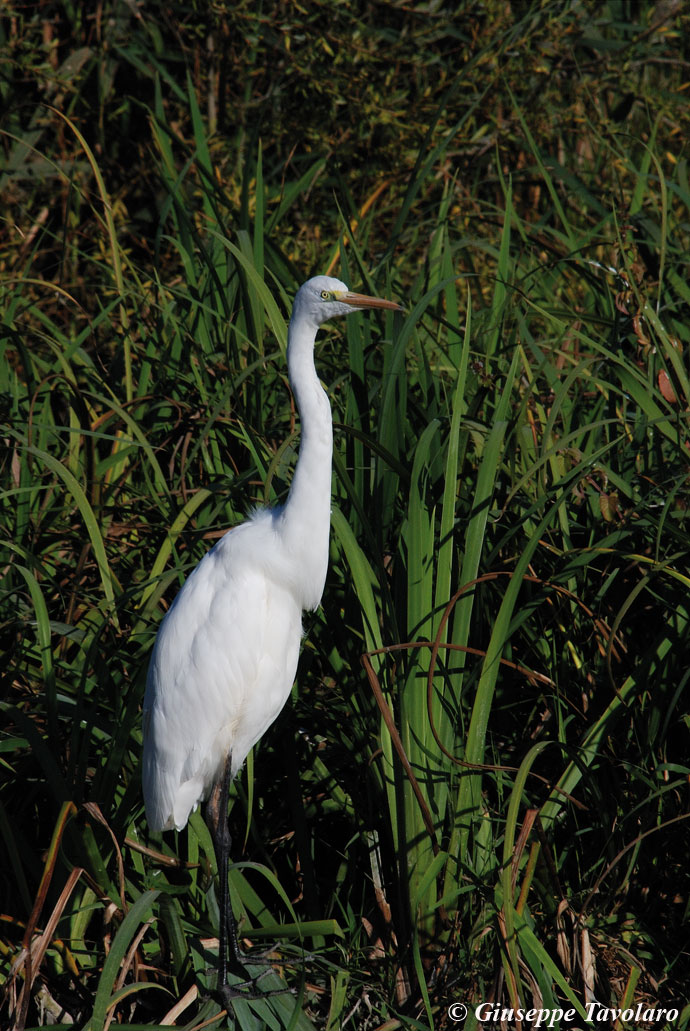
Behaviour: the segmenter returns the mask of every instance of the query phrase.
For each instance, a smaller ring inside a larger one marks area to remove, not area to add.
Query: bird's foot
[[[277,969],[293,966],[303,966],[306,962],[319,961],[320,957],[314,953],[308,952],[302,948],[294,949],[290,952],[285,943],[280,941],[267,945],[251,945],[247,948],[241,948],[238,941],[235,953],[235,973],[249,964],[272,966]]]
[[[237,965],[242,968],[249,964],[280,967],[286,963],[280,956],[280,948],[278,942],[268,946],[253,946],[248,950],[237,947],[235,958]]]
[[[289,994],[293,991],[287,984],[284,988],[263,990],[257,990],[258,982],[265,978],[271,971],[267,969],[257,975],[230,985],[226,983],[218,985],[217,991],[221,1001],[226,1010],[235,1001],[241,999],[253,1001],[269,998],[273,996]]]

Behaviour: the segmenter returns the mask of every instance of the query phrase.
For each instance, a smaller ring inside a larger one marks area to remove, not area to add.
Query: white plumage
[[[272,555],[280,559],[280,515],[266,510],[228,534],[203,558],[182,588],[161,626],[150,665],[144,707],[144,788],[148,823],[155,830],[185,827],[190,813],[220,776],[227,756],[232,755],[232,777],[242,765],[249,751],[280,712],[290,692],[297,666],[301,629],[300,585],[276,574],[279,562],[271,562]]]
[[[317,329],[325,320],[363,308],[400,308],[393,302],[352,293],[337,279],[318,275],[304,284],[296,295],[288,335],[288,373],[301,421],[301,441],[298,461],[286,505],[258,513],[225,535],[208,553],[190,575],[161,624],[150,663],[144,701],[143,789],[148,823],[152,830],[183,829],[193,808],[219,783],[230,757],[230,778],[238,772],[250,750],[284,707],[295,676],[300,646],[302,610],[318,607],[326,578],[329,545],[332,432],[330,405],[314,369],[313,350]]]

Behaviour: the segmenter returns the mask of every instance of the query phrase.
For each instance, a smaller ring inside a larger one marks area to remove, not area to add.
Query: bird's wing
[[[148,821],[153,830],[184,826],[192,809],[205,796],[231,752],[233,773],[241,766],[249,750],[277,716],[289,695],[297,664],[301,627],[301,610],[291,595],[266,574],[266,555],[262,563],[246,561],[257,541],[249,522],[218,543],[191,574],[162,623],[151,660],[144,703],[144,742],[143,783]]]

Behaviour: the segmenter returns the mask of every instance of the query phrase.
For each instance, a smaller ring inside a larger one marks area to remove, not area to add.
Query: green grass
[[[294,696],[233,786],[231,895],[244,940],[276,947],[276,965],[260,984],[292,992],[233,1007],[236,1028],[448,1028],[450,1002],[582,1009],[590,998],[615,1007],[676,1005],[688,1027],[688,653],[690,630],[688,283],[690,188],[687,171],[687,15],[671,12],[660,26],[622,2],[603,5],[465,5],[441,27],[428,10],[370,12],[308,6],[269,24],[242,3],[221,15],[137,20],[110,4],[103,47],[76,9],[60,4],[61,42],[52,50],[37,19],[1,20],[10,69],[1,81],[6,241],[0,245],[2,457],[2,708],[0,820],[2,1014],[16,1027],[232,1027],[212,996],[217,926],[214,852],[199,813],[180,834],[150,835],[142,810],[140,709],[146,668],[157,625],[185,576],[220,534],[256,505],[285,499],[300,437],[283,361],[291,297],[306,275],[332,267],[349,284],[403,300],[405,313],[354,317],[321,333],[315,357],[333,404],[335,439],[331,562],[322,609],[308,620]],[[238,75],[221,94],[203,74],[208,32]],[[297,103],[309,79],[321,83],[316,101]],[[231,28],[252,44],[233,55]],[[35,104],[43,82],[53,108]],[[219,98],[236,110],[236,133]]]

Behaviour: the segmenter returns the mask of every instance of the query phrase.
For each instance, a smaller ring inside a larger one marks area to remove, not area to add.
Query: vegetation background
[[[690,1025],[689,640],[689,471],[690,11],[678,0],[252,2],[5,0],[0,8],[0,292],[2,722],[0,808],[2,1026],[29,1027],[448,1028],[451,1002],[574,1008],[579,1027],[588,1002],[630,1011],[607,1026],[652,1026],[649,1008],[677,1009],[654,1027]],[[233,899],[245,945],[275,944],[275,965],[261,984],[293,991],[221,1011],[212,990],[217,928],[213,852],[198,813],[182,834],[149,835],[142,810],[140,702],[155,629],[187,571],[254,504],[284,498],[300,434],[285,377],[285,329],[294,290],[308,275],[329,270],[353,285],[404,300],[403,316],[355,317],[322,333],[316,358],[333,403],[336,432],[332,559],[322,610],[309,620],[294,696],[233,789]]]

